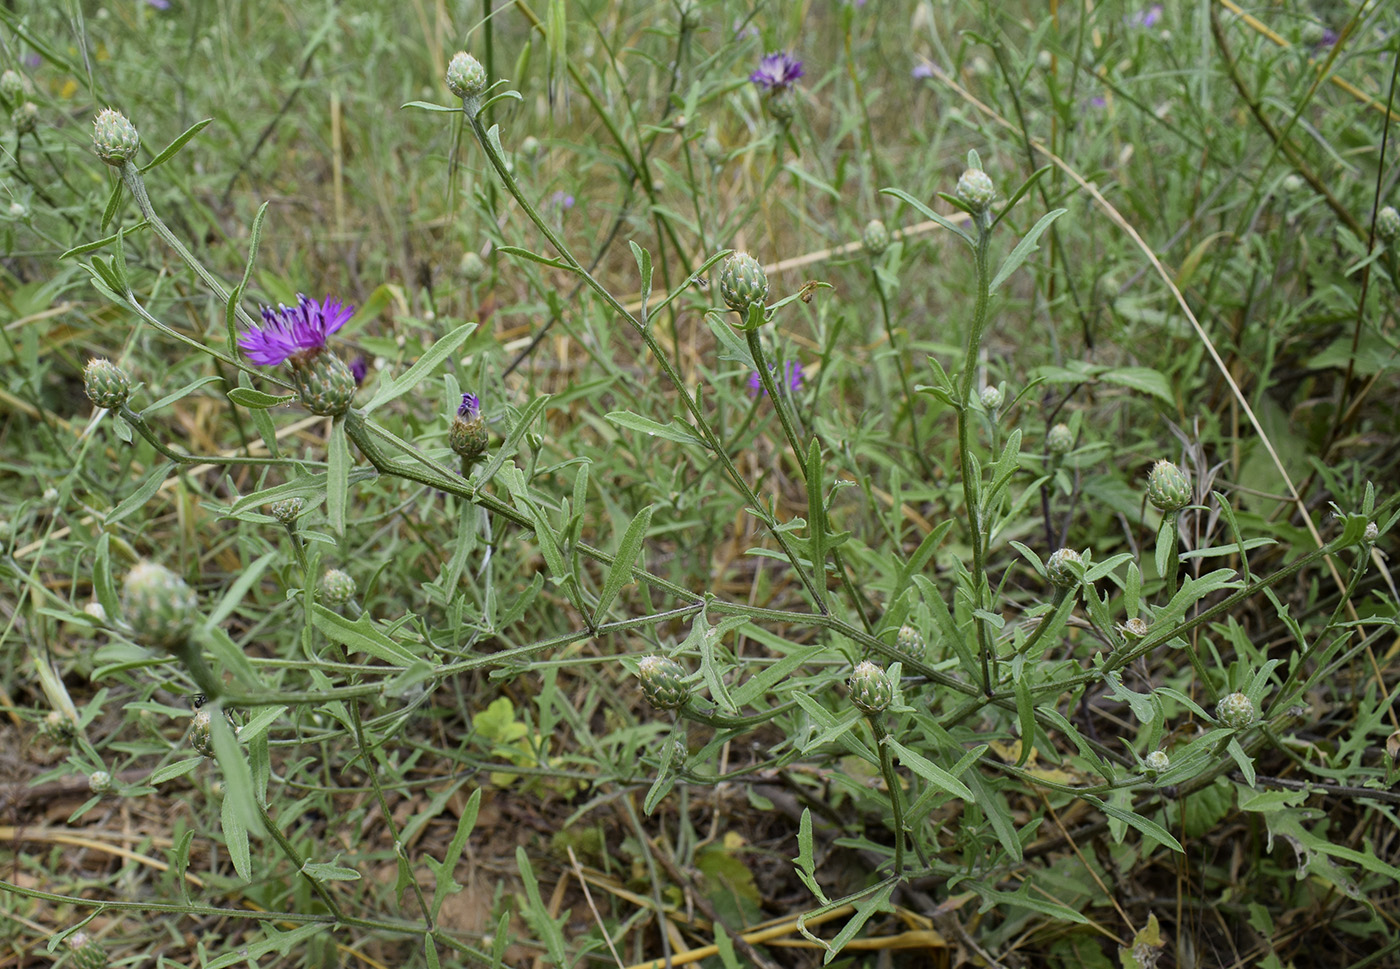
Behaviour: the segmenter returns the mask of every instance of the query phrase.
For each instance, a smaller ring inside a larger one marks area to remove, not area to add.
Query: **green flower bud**
[[[893,699],[893,688],[887,673],[873,662],[866,660],[856,666],[849,680],[850,698],[854,706],[867,716],[875,716],[887,710]]]
[[[535,136],[531,135],[525,138],[521,144],[521,152],[525,158],[533,162],[539,158],[542,152],[542,146],[539,140]]]
[[[1379,534],[1378,524],[1374,522],[1369,522],[1364,530],[1363,541],[1369,545],[1373,545],[1378,540]]]
[[[0,96],[7,106],[13,106],[21,102],[28,90],[28,84],[25,78],[14,69],[6,69],[0,76]]]
[[[1147,497],[1151,504],[1165,513],[1175,513],[1190,504],[1192,499],[1192,490],[1190,480],[1185,471],[1164,458],[1156,463],[1149,474],[1147,486]]]
[[[87,396],[96,406],[107,409],[117,409],[128,401],[130,394],[130,381],[126,373],[120,368],[106,359],[97,358],[89,361],[84,370],[84,389]]]
[[[97,770],[88,775],[88,784],[90,792],[99,796],[109,793],[113,787],[113,781],[110,773],[104,770]]]
[[[446,73],[446,82],[449,89],[455,96],[465,99],[478,97],[483,93],[487,85],[487,79],[485,69],[476,58],[465,52],[458,52],[451,60]]]
[[[1306,181],[1299,175],[1295,173],[1289,173],[1282,181],[1282,187],[1285,194],[1294,195],[1302,191],[1306,186]]]
[[[449,434],[449,446],[467,462],[474,462],[485,453],[489,440],[485,419],[477,396],[466,392],[450,427]]]
[[[182,578],[164,566],[143,560],[131,569],[124,580],[122,598],[125,619],[133,627],[137,640],[151,647],[170,649],[184,645],[197,620],[198,599],[194,592]]]
[[[355,580],[347,573],[338,569],[328,569],[321,578],[320,585],[321,598],[329,605],[333,607],[340,607],[349,603],[354,599],[357,589]]]
[[[867,253],[873,257],[877,257],[883,254],[888,248],[891,242],[891,237],[889,231],[881,220],[875,219],[867,223],[863,231],[862,242]]]
[[[65,943],[72,957],[76,969],[106,969],[108,962],[107,954],[101,943],[95,938],[80,930],[66,937]]]
[[[678,709],[685,704],[691,693],[690,686],[683,681],[686,675],[684,668],[672,658],[656,655],[648,655],[639,662],[638,670],[644,696],[651,705],[659,709],[668,710]]]
[[[975,212],[985,212],[990,206],[996,194],[992,179],[981,169],[968,169],[960,177],[957,184],[957,196]]]
[[[268,508],[270,514],[286,527],[294,524],[306,506],[305,499],[298,497],[291,497],[274,502]]]
[[[51,710],[45,717],[40,728],[41,734],[57,743],[70,744],[76,739],[77,733],[73,722],[58,710]]]
[[[1046,562],[1046,573],[1049,580],[1056,589],[1067,590],[1077,587],[1081,580],[1083,563],[1079,552],[1069,548],[1060,548],[1051,554]]]
[[[701,152],[712,165],[718,165],[723,162],[726,153],[723,144],[713,132],[709,132],[701,142]]]
[[[473,283],[479,282],[486,276],[487,270],[486,263],[478,253],[469,250],[463,254],[459,262],[459,270],[467,281]]]
[[[1057,423],[1047,432],[1046,443],[1047,448],[1051,455],[1061,456],[1069,452],[1073,447],[1074,440],[1073,434],[1066,423]]]
[[[990,385],[983,388],[980,394],[980,400],[984,408],[989,412],[994,413],[1000,409],[1004,401],[1003,393],[999,387]]]
[[[313,354],[298,354],[287,359],[291,366],[293,383],[303,404],[315,415],[337,417],[347,412],[352,404],[357,387],[353,373],[345,362],[332,352],[322,350]]]
[[[211,758],[215,756],[212,738],[212,717],[208,709],[198,709],[191,718],[190,743],[196,752],[207,758]]]
[[[1146,769],[1151,772],[1156,773],[1160,773],[1167,770],[1170,763],[1168,755],[1164,751],[1158,750],[1153,750],[1146,755],[1143,762]]]
[[[12,112],[11,117],[12,123],[17,133],[22,134],[30,134],[36,130],[39,116],[39,108],[31,101],[25,101],[17,106]]]
[[[93,143],[95,152],[102,161],[111,166],[118,168],[135,157],[140,144],[139,133],[130,120],[118,111],[108,108],[100,112],[94,121]]]
[[[1393,206],[1385,206],[1377,213],[1376,224],[1377,233],[1386,243],[1393,242],[1400,234],[1400,214]]]
[[[1138,617],[1134,617],[1127,620],[1120,628],[1123,634],[1128,637],[1134,639],[1142,639],[1149,633],[1149,625],[1142,619]]]
[[[913,625],[905,624],[899,628],[896,638],[896,646],[909,655],[922,660],[926,654],[926,643],[921,633]]]
[[[766,111],[771,118],[783,124],[790,122],[794,114],[794,97],[793,90],[789,87],[774,88],[764,99],[763,103]]]
[[[1216,708],[1216,717],[1224,725],[1233,729],[1244,729],[1254,722],[1256,715],[1255,707],[1253,701],[1243,693],[1235,692],[1226,696],[1219,701]]]
[[[765,304],[769,287],[765,271],[760,263],[748,253],[736,252],[727,257],[720,270],[719,281],[721,297],[729,308],[741,314],[747,314],[749,307],[754,304]]]

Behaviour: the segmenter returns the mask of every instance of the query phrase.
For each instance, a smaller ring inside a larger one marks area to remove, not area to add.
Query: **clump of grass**
[[[882,947],[971,952],[985,965],[1184,964],[1226,951],[1237,965],[1376,965],[1393,956],[1394,678],[1395,591],[1386,558],[1396,517],[1391,311],[1397,280],[1388,163],[1391,86],[1379,52],[1397,26],[1388,7],[1327,24],[1300,10],[1263,20],[1193,8],[1062,10],[1043,22],[909,2],[753,11],[735,2],[626,5],[503,6],[481,21],[434,24],[407,11],[129,7],[84,20],[0,12],[12,74],[0,78],[12,122],[3,336],[5,668],[13,820],[3,893],[16,947],[91,967],[154,955],[224,966],[268,956],[313,963],[852,965]]]

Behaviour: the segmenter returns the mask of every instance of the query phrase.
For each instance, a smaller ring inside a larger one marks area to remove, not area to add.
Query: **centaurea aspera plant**
[[[239,346],[252,362],[261,366],[276,366],[286,362],[291,367],[294,383],[302,400],[313,413],[322,416],[338,416],[349,409],[358,383],[350,367],[340,358],[326,349],[327,339],[344,325],[354,313],[354,308],[328,295],[320,304],[299,293],[296,307],[280,305],[275,312],[268,306],[261,307],[262,323],[248,328],[238,339]]]

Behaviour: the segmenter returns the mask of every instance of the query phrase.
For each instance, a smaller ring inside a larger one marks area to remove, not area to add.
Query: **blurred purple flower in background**
[[[777,365],[770,365],[769,369],[778,378],[776,382],[777,388],[780,392],[795,393],[801,389],[803,381],[803,373],[800,365],[795,361],[785,361],[782,365],[782,371],[779,377]],[[752,371],[749,378],[750,397],[756,397],[767,392],[763,388],[760,374],[756,371]]]
[[[147,5],[155,9],[164,11],[169,9],[171,5],[170,0],[145,0]]]
[[[549,204],[560,211],[571,209],[575,204],[575,196],[562,190],[558,190],[551,196]]]
[[[366,360],[363,356],[357,356],[350,365],[350,370],[357,386],[361,386],[368,374],[368,364]]]
[[[935,77],[935,68],[931,63],[925,62],[921,62],[915,65],[911,72],[911,77],[915,79],[929,79]]]
[[[750,75],[749,80],[757,85],[765,91],[783,91],[804,76],[802,63],[786,51],[781,51],[767,54],[763,57],[757,69]]]
[[[1145,10],[1127,16],[1124,20],[1125,25],[1134,28],[1150,28],[1156,25],[1162,18],[1163,8],[1161,4],[1154,4]]]

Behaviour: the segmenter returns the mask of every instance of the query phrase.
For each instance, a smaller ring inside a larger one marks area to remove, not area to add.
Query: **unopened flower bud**
[[[107,409],[117,409],[128,401],[130,394],[130,381],[126,373],[120,368],[106,359],[97,358],[89,361],[84,370],[84,389],[87,396],[96,406]]]
[[[484,92],[487,85],[487,76],[484,68],[478,60],[466,52],[458,52],[451,60],[446,73],[446,82],[449,89],[455,96],[465,99],[477,97]]]
[[[28,217],[29,213],[28,207],[23,202],[15,201],[10,203],[7,211],[11,219],[22,220]]]
[[[896,646],[909,655],[922,660],[926,652],[926,643],[922,635],[916,627],[905,623],[899,629],[896,638]]]
[[[789,86],[775,88],[762,100],[766,111],[771,118],[781,123],[790,122],[794,114],[794,96],[793,91]]]
[[[1078,552],[1070,548],[1060,548],[1051,554],[1046,562],[1046,573],[1049,580],[1056,589],[1067,590],[1074,588],[1080,583],[1082,571],[1082,558]]]
[[[1369,522],[1364,530],[1363,539],[1366,544],[1373,544],[1378,540],[1379,534],[1378,524],[1374,522]]]
[[[537,160],[541,154],[542,150],[542,146],[539,140],[535,136],[531,135],[525,138],[521,143],[521,152],[525,158],[531,161]]]
[[[769,288],[766,274],[761,264],[748,253],[736,252],[727,257],[721,268],[719,279],[721,297],[730,309],[746,315],[751,305],[766,303]]]
[[[685,704],[690,695],[690,687],[684,681],[686,674],[682,666],[672,658],[656,655],[648,655],[639,662],[638,670],[644,696],[651,705],[659,709],[668,710],[678,709]]]
[[[14,105],[20,102],[28,90],[27,80],[14,69],[6,69],[0,76],[0,96],[4,101],[6,105]]]
[[[211,758],[215,756],[212,738],[212,717],[208,709],[198,709],[191,718],[190,743],[196,752],[207,758]]]
[[[336,354],[323,350],[312,354],[298,354],[289,358],[293,384],[303,405],[314,415],[336,417],[343,415],[350,409],[357,387],[354,375],[347,364]]]
[[[104,770],[97,770],[88,775],[88,784],[90,792],[99,796],[107,794],[112,790],[113,782],[110,773]]]
[[[1295,173],[1289,173],[1281,182],[1283,190],[1286,194],[1293,195],[1302,191],[1306,186],[1305,180],[1299,175]]]
[[[305,508],[306,500],[300,497],[290,497],[272,503],[268,508],[270,514],[285,526],[292,526]]]
[[[980,400],[984,408],[988,411],[994,413],[1000,409],[1004,400],[1003,393],[999,387],[990,385],[983,388],[980,394]]]
[[[850,698],[853,705],[867,716],[875,716],[887,710],[893,700],[893,688],[887,673],[875,663],[865,660],[856,666],[849,680]]]
[[[1149,627],[1145,620],[1139,617],[1134,617],[1129,619],[1122,625],[1121,630],[1125,636],[1135,639],[1142,639],[1149,633]]]
[[[889,247],[891,240],[889,231],[881,220],[875,219],[867,223],[863,231],[862,242],[867,253],[873,257],[877,257],[883,254]]]
[[[354,599],[357,589],[355,580],[347,573],[338,569],[328,569],[321,578],[320,585],[321,596],[326,603],[334,608],[346,605]]]
[[[141,561],[129,571],[124,581],[122,597],[124,617],[133,628],[137,640],[151,647],[168,649],[183,645],[193,628],[197,617],[198,599],[194,592],[182,578],[167,568],[154,562]]]
[[[107,619],[106,611],[103,605],[99,602],[95,600],[87,603],[84,607],[84,613],[100,623],[105,623]]]
[[[78,969],[107,969],[108,957],[103,945],[95,938],[80,930],[66,937],[65,943],[73,960],[73,965]]]
[[[485,277],[487,270],[486,263],[478,253],[469,250],[463,254],[459,262],[459,269],[465,279],[469,282],[474,283],[478,282]]]
[[[957,184],[957,196],[975,212],[984,212],[989,208],[996,194],[994,184],[988,175],[982,169],[968,169],[960,177]]]
[[[1146,755],[1143,762],[1146,769],[1156,773],[1160,773],[1168,769],[1170,763],[1168,755],[1164,751],[1158,750],[1153,750]]]
[[[1169,461],[1164,459],[1156,462],[1149,474],[1147,486],[1147,497],[1152,505],[1165,513],[1175,513],[1190,504],[1192,499],[1192,490],[1190,480],[1185,471]]]
[[[1377,213],[1376,224],[1376,233],[1387,243],[1394,241],[1400,234],[1400,214],[1393,206],[1385,206]]]
[[[1072,449],[1074,441],[1073,434],[1066,423],[1057,423],[1047,432],[1046,443],[1047,449],[1052,455],[1059,456],[1066,454]]]
[[[120,168],[123,164],[133,159],[138,151],[140,142],[139,133],[130,120],[118,111],[108,108],[100,112],[94,121],[93,143],[95,152],[102,161],[111,166]]]
[[[1235,692],[1226,696],[1219,701],[1216,708],[1216,716],[1219,721],[1226,726],[1235,729],[1241,729],[1247,727],[1254,722],[1256,715],[1255,707],[1253,701],[1243,693]]]
[[[712,165],[718,165],[724,160],[725,150],[721,141],[712,131],[701,142],[701,152]]]
[[[36,104],[31,101],[25,101],[17,106],[12,112],[11,117],[12,123],[17,133],[22,134],[30,134],[36,130],[38,122],[39,110]]]
[[[470,393],[465,393],[449,431],[449,444],[453,451],[469,462],[477,460],[485,453],[489,440],[485,420],[481,410],[478,397]]]

